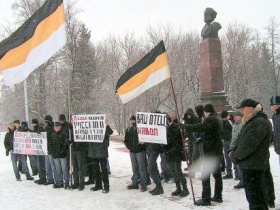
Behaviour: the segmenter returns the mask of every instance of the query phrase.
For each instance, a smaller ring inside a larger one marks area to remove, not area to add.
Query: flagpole
[[[70,189],[74,189],[72,188],[73,186],[73,165],[72,148],[72,138],[71,129],[69,129],[69,142],[70,140],[69,149],[69,154],[70,158],[69,162],[70,170],[69,168],[70,174]],[[68,87],[68,116],[69,122],[71,125],[71,106],[70,102],[71,104],[70,93],[70,78],[69,76]]]
[[[185,145],[185,141],[182,130],[180,128],[181,134],[181,138],[183,146],[184,154],[185,156],[188,169],[189,170],[190,170],[189,159],[187,151]],[[180,118],[177,102],[176,96],[175,94],[173,82],[171,76],[170,78],[170,82],[173,95],[175,105],[177,114],[178,121],[180,122]],[[190,172],[188,176],[189,177],[191,188],[192,195],[194,204],[195,204],[195,198],[194,194],[192,178],[190,176]]]
[[[25,119],[28,123],[29,121],[29,117],[28,112],[29,114],[28,108],[28,104],[27,89],[27,83],[25,79],[24,81],[24,98],[25,112]]]

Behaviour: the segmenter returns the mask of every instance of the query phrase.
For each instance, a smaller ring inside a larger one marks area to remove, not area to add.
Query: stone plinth
[[[207,38],[209,39],[204,39],[200,44],[200,51],[201,79],[202,93],[204,93],[219,92],[224,90],[223,73],[222,66],[221,45],[220,40],[217,38]]]
[[[200,99],[203,106],[208,103],[212,103],[214,106],[216,111],[218,112],[232,110],[227,100],[227,96],[224,91],[224,87],[223,72],[222,65],[221,44],[219,38],[209,38],[203,40],[200,44],[200,53],[201,59],[200,57],[201,73],[201,81],[202,91]]]
[[[225,92],[223,90],[222,92],[204,93],[202,93],[200,99],[203,106],[208,103],[211,103],[215,107],[215,111],[220,112],[224,111],[228,111],[231,110],[231,106],[229,104],[227,100],[227,96]]]

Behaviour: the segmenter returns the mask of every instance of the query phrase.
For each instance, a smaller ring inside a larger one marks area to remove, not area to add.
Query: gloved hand
[[[6,156],[9,156],[9,150],[6,150]]]
[[[228,154],[229,158],[233,161],[234,157],[234,152],[232,151],[231,150]]]

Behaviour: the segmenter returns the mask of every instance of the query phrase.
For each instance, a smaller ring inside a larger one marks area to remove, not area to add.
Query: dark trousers
[[[244,184],[246,197],[249,204],[249,209],[252,210],[268,210],[268,206],[267,206],[265,197],[264,188],[264,183],[265,171],[263,170],[246,170],[242,169],[243,175]]]
[[[86,159],[86,155],[84,151],[73,151],[73,170],[73,174],[74,184],[78,185],[78,184],[82,185],[84,184],[85,174]]]
[[[104,189],[109,189],[109,181],[107,167],[107,158],[93,158],[93,166],[94,176],[96,180],[96,186],[102,186],[102,183],[103,181]]]
[[[182,161],[172,161],[168,160],[168,163],[172,172],[174,178],[174,182],[176,183],[178,182],[184,185],[186,184],[186,180],[185,176],[184,176],[182,171],[181,166]]]
[[[36,155],[36,161],[39,175],[39,179],[43,181],[46,181],[46,176],[45,161],[45,155]]]
[[[164,153],[160,153],[161,163],[160,161],[161,168],[161,172],[162,170],[161,176],[164,180],[168,181],[169,179],[173,177],[173,175],[169,165],[167,161],[166,154]]]
[[[272,175],[270,169],[266,170],[265,169],[264,176],[264,188],[265,198],[267,203],[270,204],[274,203],[275,199],[275,196],[274,183]]]
[[[229,140],[223,140],[223,146],[224,154],[225,166],[227,175],[232,175],[232,163],[228,155],[228,153],[230,146],[231,141]]]
[[[152,179],[156,185],[157,187],[161,187],[161,181],[159,171],[157,165],[157,158],[159,157],[159,153],[158,151],[150,150],[146,150],[148,161],[148,171],[149,175]]]
[[[85,171],[86,175],[90,178],[88,180],[91,182],[95,181],[94,172],[93,163],[93,159],[89,157],[86,157],[86,166]]]
[[[210,178],[211,174],[212,174],[215,180],[214,197],[218,198],[222,198],[222,194],[223,186],[221,171],[220,166],[221,161],[221,157],[219,156],[209,156],[205,154],[202,166],[202,175],[201,173],[202,185],[203,189],[202,194],[202,199],[208,202],[209,201],[211,200],[211,191]]]

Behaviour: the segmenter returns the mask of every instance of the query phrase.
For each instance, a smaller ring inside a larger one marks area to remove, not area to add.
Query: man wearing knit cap
[[[220,166],[221,160],[223,153],[222,143],[220,135],[222,127],[220,120],[218,118],[213,105],[209,103],[204,106],[205,121],[201,123],[197,124],[189,125],[191,124],[182,125],[187,131],[198,132],[204,132],[204,157],[203,159],[201,177],[203,190],[202,191],[202,199],[197,200],[194,205],[203,206],[207,206],[211,205],[211,201],[222,203],[223,202],[222,195],[223,186]],[[212,173],[215,180],[215,186],[214,195],[211,199],[211,192],[210,177]]]

